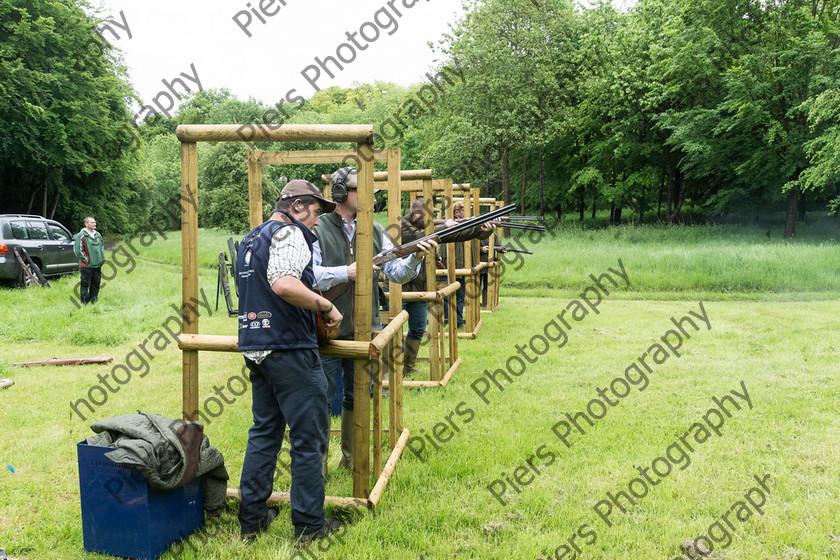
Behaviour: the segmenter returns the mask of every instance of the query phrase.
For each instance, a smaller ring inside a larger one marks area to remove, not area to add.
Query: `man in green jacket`
[[[94,303],[98,300],[101,278],[101,268],[104,261],[104,253],[102,237],[100,233],[96,231],[96,220],[92,217],[86,217],[84,221],[85,227],[74,236],[74,252],[80,262],[81,276],[81,289],[80,296],[82,304]]]

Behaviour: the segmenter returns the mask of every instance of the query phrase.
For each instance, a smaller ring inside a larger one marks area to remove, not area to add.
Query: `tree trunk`
[[[59,203],[61,192],[61,188],[57,186],[56,194],[48,217],[50,219],[54,219],[54,215],[56,210]]]
[[[798,213],[799,217],[799,221],[804,223],[805,219],[806,209],[806,192],[801,192],[800,196],[799,205],[799,209]]]
[[[787,205],[786,220],[784,234],[784,238],[787,239],[791,237],[795,234],[795,227],[798,210],[800,193],[798,188],[792,188],[788,194],[787,199]]]
[[[27,205],[26,211],[23,213],[27,214],[31,214],[32,212],[32,207],[34,203],[35,198],[40,189],[36,188],[32,190],[29,201]]]
[[[539,216],[545,216],[544,195],[544,154],[541,147],[540,153],[539,168]]]
[[[593,197],[592,206],[591,217],[593,220],[596,216],[597,208],[597,192]]]
[[[584,219],[585,205],[585,199],[583,191],[581,191],[581,193],[579,203],[579,220],[582,222]]]
[[[660,186],[658,200],[657,219],[661,221],[661,212],[663,196],[663,190],[664,190],[666,174],[663,174],[662,179],[660,183]]]
[[[509,157],[509,148],[506,146],[502,148],[502,184],[503,198],[505,205],[510,204],[510,180]]]
[[[682,178],[679,169],[674,169],[673,188],[669,190],[668,212],[666,218],[667,223],[672,224],[678,221],[680,212],[686,196],[687,184]]]
[[[610,203],[609,214],[609,224],[610,226],[614,225],[615,203],[613,202]]]
[[[43,188],[42,207],[40,215],[44,217],[48,216],[47,215],[48,203],[48,182],[46,177],[43,183]]]
[[[526,179],[526,159],[523,159],[522,164],[522,185],[520,195],[520,212],[525,215],[525,201]]]
[[[676,177],[676,171],[672,165],[670,149],[666,145],[665,150],[665,160],[667,180],[666,182],[667,192],[666,217],[666,221],[670,223],[674,201],[674,196]]]
[[[619,225],[621,220],[622,210],[623,208],[619,206],[619,207],[615,208],[614,213],[614,221],[615,225]]]

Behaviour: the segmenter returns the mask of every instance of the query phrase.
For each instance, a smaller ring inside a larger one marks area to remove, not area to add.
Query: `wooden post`
[[[400,168],[401,164],[401,153],[399,148],[388,148],[387,153],[387,162],[388,170],[387,179],[388,201],[388,231],[395,247],[401,244],[401,191],[400,187],[401,177]],[[393,281],[389,286],[389,316],[394,317],[402,310],[402,285]]]
[[[480,312],[482,297],[481,278],[481,274],[477,272],[472,279],[474,285],[474,289],[477,295],[475,301],[475,305],[472,310],[474,327],[478,327],[480,320]],[[480,215],[480,189],[474,186],[471,191],[473,206],[473,215]],[[481,261],[480,242],[475,240],[473,246],[473,261],[474,265],[478,265]]]
[[[453,294],[448,299],[448,307],[449,323],[448,327],[449,341],[449,368],[451,369],[458,357],[457,304],[457,294]],[[446,179],[444,184],[445,204],[445,217],[448,219],[454,219],[453,184],[452,179]],[[455,272],[456,268],[456,252],[455,243],[449,243],[447,250],[447,274],[448,284],[453,284],[456,280]]]
[[[476,327],[473,310],[476,304],[476,300],[473,283],[474,276],[464,277],[465,284],[467,282],[466,291],[466,296],[464,313],[465,317],[465,329],[467,333],[473,333]],[[464,268],[471,269],[478,263],[474,262],[475,246],[480,241],[476,240],[465,242],[465,259]],[[474,217],[470,191],[464,191],[463,195],[464,213],[465,218]],[[480,302],[480,293],[478,302]]]
[[[440,332],[440,323],[437,302],[427,304],[429,330],[431,338],[429,347],[430,381],[440,381],[442,376],[440,360],[439,342]],[[432,179],[423,179],[423,209],[425,213],[425,235],[434,234],[434,205]],[[425,257],[425,270],[427,291],[434,292],[437,288],[435,251],[434,250]]]
[[[372,386],[373,394],[372,398],[373,416],[373,473],[378,477],[382,469],[382,390],[383,372],[386,361],[381,354],[373,360],[373,373]]]
[[[356,341],[369,341],[371,337],[372,299],[373,280],[371,263],[373,258],[373,181],[374,163],[372,159],[362,157],[366,153],[372,153],[373,145],[358,143],[357,196],[356,229],[355,237],[356,261],[362,265],[357,267],[357,276],[355,285],[354,318],[354,337]],[[353,496],[357,498],[367,498],[369,493],[370,479],[370,361],[355,360],[354,407],[353,478]]]
[[[251,229],[255,228],[263,222],[262,185],[262,165],[254,158],[253,153],[248,155],[249,198],[249,224]]]
[[[181,197],[182,217],[181,225],[182,233],[182,332],[186,334],[197,334],[199,330],[197,308],[194,303],[199,300],[198,285],[198,214],[195,205],[190,202],[198,200],[198,156],[197,145],[194,141],[181,144],[182,165],[181,169],[182,183]],[[182,411],[185,420],[193,420],[198,410],[198,351],[182,351]]]

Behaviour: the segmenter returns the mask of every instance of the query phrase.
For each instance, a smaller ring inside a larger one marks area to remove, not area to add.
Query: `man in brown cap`
[[[335,204],[323,198],[317,188],[306,180],[293,180],[283,188],[271,217],[248,233],[241,242],[237,260],[237,280],[240,294],[238,340],[251,378],[253,424],[250,429],[241,478],[241,500],[238,515],[243,539],[249,542],[268,527],[279,512],[265,505],[272,491],[276,461],[288,424],[292,458],[291,517],[298,543],[307,543],[336,532],[342,523],[324,515],[324,478],[321,464],[326,449],[329,424],[327,397],[327,381],[320,361],[316,332],[316,313],[321,313],[328,328],[341,324],[342,315],[331,302],[314,292],[313,245],[317,238],[312,230],[318,223],[321,213],[333,211]]]

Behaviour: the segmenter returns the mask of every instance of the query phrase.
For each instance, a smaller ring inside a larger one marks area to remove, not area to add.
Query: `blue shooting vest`
[[[269,220],[250,231],[240,243],[237,259],[237,279],[239,290],[238,342],[240,351],[275,350],[318,348],[315,318],[315,311],[291,305],[273,292],[267,280],[267,270],[272,237],[280,229],[286,227],[296,227],[302,232],[311,253],[313,242],[318,239],[309,229],[286,213],[281,212],[294,221],[290,223]],[[300,279],[307,288],[314,286],[314,271],[311,257]]]

